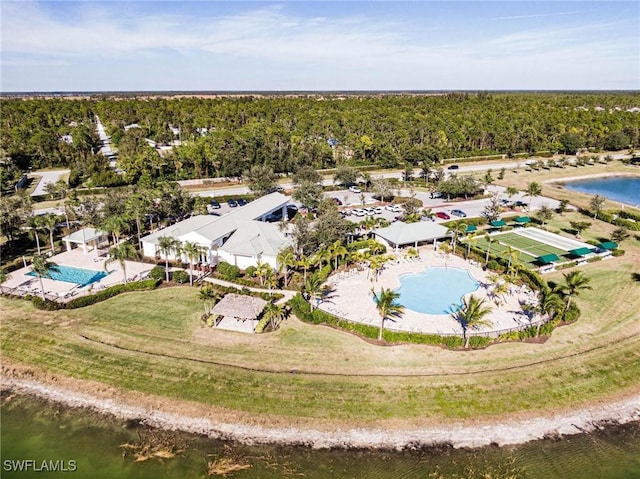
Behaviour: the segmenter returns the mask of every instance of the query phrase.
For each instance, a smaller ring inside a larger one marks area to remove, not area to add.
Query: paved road
[[[457,170],[449,170],[445,168],[445,172],[449,173],[454,172],[458,174],[485,171],[490,169],[497,174],[501,168],[510,169],[525,167],[525,159],[518,161],[511,161],[478,165],[467,165],[461,164]],[[249,193],[249,189],[242,184],[237,186],[223,187],[212,189],[198,191],[193,193],[194,195],[208,197],[212,197],[224,195],[240,195]],[[391,171],[387,172],[373,173],[371,178],[393,178],[402,179],[403,171]],[[332,186],[334,183],[332,178],[327,178],[322,181],[322,186]],[[290,189],[294,186],[292,182],[280,183],[280,186],[286,189]],[[615,154],[611,156],[615,159],[628,158],[627,154]],[[414,176],[418,175],[420,171],[419,169],[414,169]],[[569,161],[575,160],[575,157],[569,157]]]
[[[34,173],[30,176],[36,176],[36,175],[40,177],[39,181],[34,190],[31,194],[31,196],[42,196],[47,194],[46,185],[51,183],[55,184],[62,177],[70,173],[70,170],[66,169],[62,170],[39,172]]]
[[[103,156],[107,157],[116,153],[111,146],[110,137],[106,133],[106,131],[98,116],[96,114],[96,125],[98,136],[102,143],[100,150],[100,152]],[[115,160],[111,160],[109,165],[113,168],[117,167]]]

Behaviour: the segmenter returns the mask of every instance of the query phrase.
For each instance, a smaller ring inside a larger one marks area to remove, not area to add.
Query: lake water
[[[86,411],[51,405],[41,400],[27,397],[14,397],[3,401],[1,439],[2,467],[1,478],[134,478],[138,479],[175,478],[185,479],[207,477],[207,462],[225,460],[248,467],[225,476],[231,478],[254,479],[298,478],[313,479],[422,479],[429,478],[540,479],[630,479],[640,477],[640,423],[608,427],[595,433],[578,435],[555,440],[542,440],[515,447],[490,447],[472,450],[456,450],[444,447],[437,450],[392,452],[310,450],[305,448],[266,446],[248,446],[190,435],[153,430],[142,427],[128,427],[121,421]],[[170,444],[179,452],[174,459],[154,459],[137,463],[131,454],[123,455],[122,444]],[[43,460],[60,467],[75,468],[74,472],[15,472],[18,461],[32,459],[41,469]]]
[[[635,206],[640,206],[640,177],[604,177],[590,179],[571,181],[563,183],[566,188],[572,190],[593,195],[598,194],[606,197],[612,200]]]

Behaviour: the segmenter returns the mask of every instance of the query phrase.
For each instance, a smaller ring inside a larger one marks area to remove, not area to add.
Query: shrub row
[[[151,290],[156,288],[163,281],[159,280],[150,279],[141,281],[115,285],[94,294],[78,297],[66,303],[60,303],[48,300],[44,300],[39,296],[34,296],[30,297],[33,304],[37,309],[45,310],[74,309],[80,308],[104,301],[125,292]]]
[[[267,301],[277,301],[283,298],[284,294],[278,293],[258,292],[252,291],[247,288],[243,288],[239,289],[238,288],[225,286],[213,283],[205,283],[213,288],[213,289],[222,294],[232,293],[245,295],[255,297],[259,297]]]
[[[218,263],[216,268],[217,272],[223,277],[221,278],[232,281],[240,277],[241,275],[241,271],[239,267],[235,266],[223,261]]]

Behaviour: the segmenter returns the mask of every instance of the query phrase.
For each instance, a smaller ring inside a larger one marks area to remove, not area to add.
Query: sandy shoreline
[[[227,422],[205,417],[197,417],[166,411],[161,400],[152,407],[120,399],[104,398],[35,380],[1,376],[2,388],[22,394],[34,396],[76,408],[85,408],[123,420],[138,420],[143,424],[155,428],[199,434],[215,439],[231,440],[249,444],[265,444],[298,445],[316,448],[400,449],[448,444],[458,448],[467,447],[471,448],[496,444],[500,446],[520,444],[538,439],[589,432],[599,428],[602,424],[640,421],[640,394],[610,403],[595,405],[569,413],[482,424],[467,424],[455,422],[446,425],[409,428],[405,429],[369,428],[339,428],[328,430],[303,427],[275,427],[253,424]]]
[[[541,183],[548,184],[561,184],[570,181],[574,181],[588,179],[592,179],[606,177],[639,177],[640,175],[638,173],[630,172],[606,172],[602,173],[598,173],[583,175],[550,179],[549,180],[545,180]]]

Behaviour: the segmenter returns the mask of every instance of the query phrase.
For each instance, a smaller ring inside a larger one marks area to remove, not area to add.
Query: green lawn
[[[253,415],[271,415],[302,419],[314,418],[342,424],[379,424],[380,420],[436,421],[495,416],[570,407],[637,390],[640,373],[640,317],[640,283],[629,281],[632,264],[617,259],[587,265],[584,270],[598,287],[577,299],[585,315],[574,325],[556,330],[546,344],[507,343],[476,351],[450,351],[431,346],[409,345],[382,347],[368,343],[346,333],[321,326],[310,326],[290,318],[278,332],[255,336],[209,329],[200,320],[202,305],[196,298],[196,288],[178,287],[122,295],[100,304],[78,310],[49,312],[37,311],[26,301],[0,299],[4,318],[0,335],[3,358],[57,374],[103,382],[107,385],[180,400],[187,400]]]

